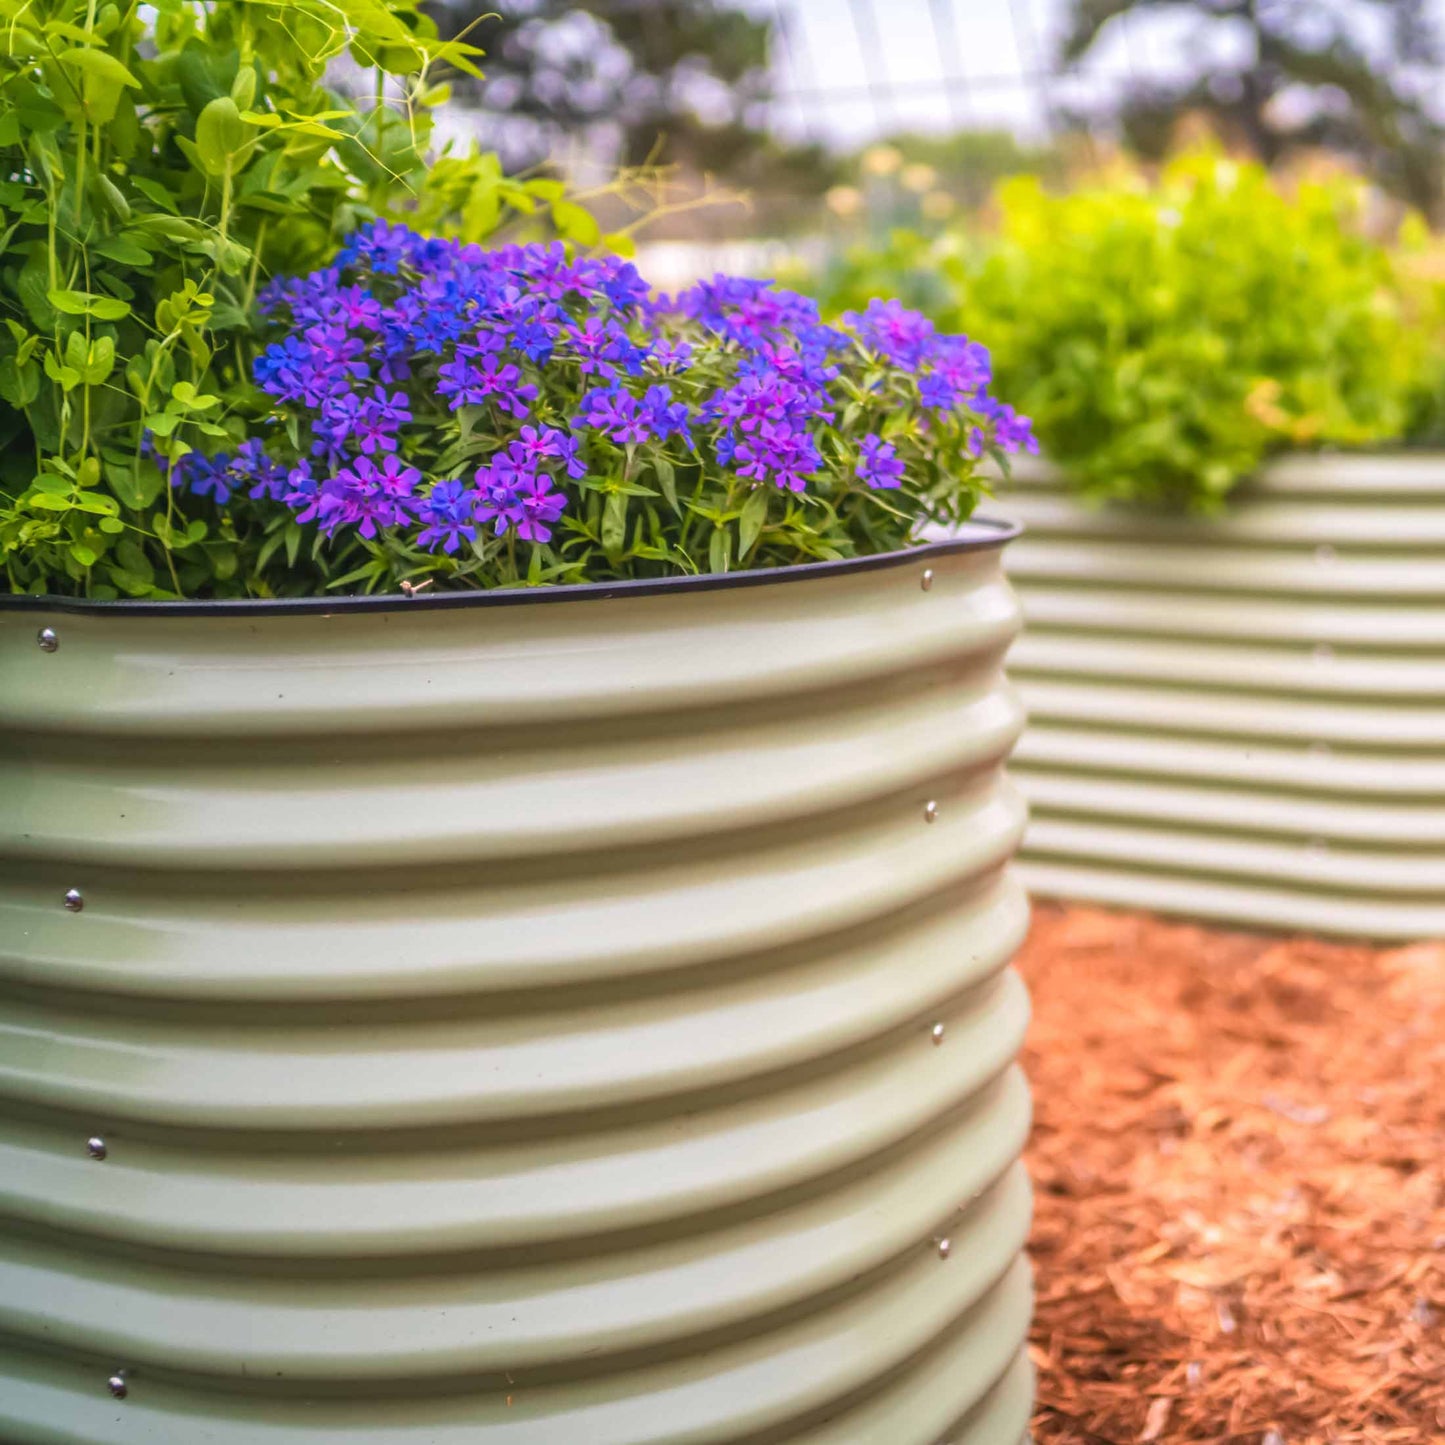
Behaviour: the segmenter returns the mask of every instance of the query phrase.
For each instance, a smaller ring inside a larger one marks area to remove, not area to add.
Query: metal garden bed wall
[[[1221,520],[1149,519],[1121,509],[1089,510],[1072,499],[1055,470],[1037,464],[1019,471],[1000,493],[999,509],[1027,528],[1007,559],[1027,620],[1008,662],[1031,715],[1012,768],[1032,807],[1023,872],[1036,893],[1266,927],[1383,938],[1445,935],[1445,455],[1302,455],[1280,462],[1235,495]]]
[[[1030,1110],[1015,1062],[1028,1002],[1009,961],[1027,926],[1027,902],[1011,867],[1025,812],[1002,767],[1023,719],[1000,668],[1019,616],[998,564],[1006,529],[982,527],[969,543],[768,577],[388,601],[199,606],[0,606],[0,1439],[106,1443],[640,1445],[670,1441],[1004,1445],[1026,1434],[1029,1187],[1019,1162]]]

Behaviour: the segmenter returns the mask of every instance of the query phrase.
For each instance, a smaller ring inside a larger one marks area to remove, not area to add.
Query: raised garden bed
[[[1028,624],[1009,661],[1032,721],[1012,767],[1032,807],[1024,876],[1037,893],[1263,926],[1403,940],[1445,933],[1445,455],[1302,455],[1278,463],[1232,497],[1220,520],[1150,518],[1125,509],[1086,510],[1046,465],[1021,466],[998,504],[1027,528],[1008,558]]]
[[[633,1445],[676,1440],[992,1445],[1021,1440],[1030,1415],[1028,1185],[1019,1163],[1030,1109],[1016,1066],[1028,1005],[1009,961],[1027,926],[1023,890],[1010,869],[1024,809],[1001,769],[1023,720],[999,668],[1019,619],[998,564],[1006,529],[978,525],[966,541],[853,563],[662,582],[363,600],[191,604],[0,601],[0,1437],[154,1445],[161,1440]]]

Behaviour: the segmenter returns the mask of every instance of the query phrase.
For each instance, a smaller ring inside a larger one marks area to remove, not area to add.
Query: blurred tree
[[[1208,115],[1231,140],[1247,144],[1257,157],[1271,164],[1307,147],[1327,147],[1358,159],[1382,185],[1439,219],[1445,194],[1445,127],[1428,106],[1445,54],[1431,0],[1073,0],[1060,60],[1076,65],[1116,31],[1121,17],[1172,14],[1198,22],[1183,48],[1199,62],[1193,74],[1138,85],[1123,97],[1117,113],[1127,140],[1145,155],[1157,157],[1167,149],[1179,119],[1190,113]]]
[[[484,81],[457,80],[459,98],[476,104],[493,122],[487,142],[495,142],[512,169],[567,155],[577,145],[612,164],[637,165],[651,159],[729,176],[766,147],[766,106],[770,93],[770,25],[734,5],[706,0],[507,0],[500,15],[484,0],[432,0],[427,9],[444,37],[466,36],[486,52]]]

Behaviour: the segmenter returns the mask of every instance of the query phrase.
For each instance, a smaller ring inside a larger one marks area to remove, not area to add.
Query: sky
[[[1113,92],[1130,77],[1162,75],[1185,68],[1198,35],[1184,16],[1123,17],[1082,76],[1068,81],[1048,74],[1068,0],[744,0],[754,12],[781,20],[784,42],[779,51],[777,86],[782,95],[773,123],[792,137],[821,139],[837,145],[856,144],[889,129],[912,127],[931,130],[998,124],[1037,136],[1047,132],[1050,106]],[[1317,0],[1315,19],[1340,11],[1368,39],[1373,7],[1350,0]],[[1445,0],[1433,1],[1445,27]],[[1215,42],[1227,52],[1232,41],[1226,33]]]

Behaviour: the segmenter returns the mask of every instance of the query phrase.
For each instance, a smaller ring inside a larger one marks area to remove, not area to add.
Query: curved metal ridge
[[[1399,870],[1395,878],[1404,889],[1429,888],[1445,867],[1445,810],[1436,803],[1406,805],[1379,801],[1267,794],[1257,789],[1168,785],[1151,780],[1144,786],[1132,777],[1093,776],[1051,771],[1037,774],[1031,786],[1036,806],[1052,816],[1099,817],[1163,825],[1187,815],[1201,828],[1293,839],[1303,835],[1316,840],[1328,835],[1343,845],[1360,845],[1359,859],[1369,858],[1369,850],[1389,850],[1383,868]],[[1362,879],[1379,887],[1377,868],[1373,880],[1367,870]],[[1418,860],[1405,856],[1417,850],[1426,856]]]
[[[1445,582],[1437,562],[1405,553],[1348,555],[1329,550],[1300,551],[1285,548],[1239,547],[1212,556],[1187,542],[1154,542],[1146,551],[1128,541],[1115,543],[1108,534],[1093,538],[1085,549],[1069,538],[1029,533],[1009,550],[1010,567],[1052,587],[1102,583],[1117,589],[1156,589],[1257,596],[1293,595],[1309,598],[1352,597],[1383,603],[1392,600],[1445,601]]]
[[[64,859],[73,870],[122,866],[166,872],[306,869],[323,850],[330,869],[425,865],[557,855],[562,837],[569,852],[654,846],[690,836],[762,828],[861,805],[892,794],[918,795],[955,776],[997,769],[1022,727],[1023,713],[1013,695],[993,687],[972,695],[955,687],[909,703],[890,698],[882,707],[820,719],[801,733],[795,717],[730,732],[706,747],[702,738],[664,750],[652,739],[592,742],[581,766],[573,749],[470,760],[461,777],[455,759],[396,758],[378,780],[368,767],[314,765],[220,770],[132,764],[120,769],[93,768],[84,759],[0,762],[0,783],[15,830],[0,847],[14,859]],[[896,744],[882,755],[876,746],[880,731],[893,731]],[[632,800],[625,813],[615,806],[618,796]]]
[[[1008,560],[1030,628],[1009,657],[1033,725],[1012,767],[1034,815],[1025,846],[1033,886],[1103,903],[1165,909],[1247,924],[1407,939],[1445,931],[1445,455],[1294,457],[1239,491],[1226,517],[1204,521],[1082,509],[1048,468],[1029,469],[1005,504],[1030,530]]]
[[[1249,738],[1214,740],[1104,733],[1035,723],[1021,739],[1014,755],[1013,770],[1055,768],[1091,773],[1127,775],[1131,770],[1180,780],[1229,785],[1243,783],[1283,794],[1316,793],[1324,798],[1376,800],[1390,808],[1403,800],[1434,805],[1445,803],[1445,758],[1345,751],[1321,745],[1291,747]]]
[[[971,586],[973,576],[997,561],[996,551],[944,556],[932,565],[822,577],[802,589],[684,592],[663,603],[653,596],[613,598],[606,607],[579,604],[505,610],[233,616],[80,615],[54,624],[60,646],[36,668],[34,622],[13,614],[0,625],[0,725],[38,761],[52,754],[58,737],[114,748],[141,740],[184,740],[218,764],[235,758],[222,739],[261,747],[258,760],[280,741],[342,747],[414,736],[419,749],[445,734],[452,756],[458,734],[475,748],[477,730],[514,730],[494,742],[512,749],[533,730],[577,748],[582,730],[624,719],[675,748],[714,714],[813,703],[820,716],[869,695],[869,687],[903,690],[988,662],[1019,630],[1017,604],[1007,588]],[[724,606],[728,615],[726,638],[717,638],[716,614]],[[937,579],[926,592],[920,583],[926,569]]]
[[[1023,722],[1000,665],[1019,621],[993,542],[816,575],[807,587],[684,587],[527,607],[59,611],[54,653],[35,646],[36,609],[0,611],[0,1422],[0,1438],[309,1445],[332,1440],[578,1445],[775,1442],[1012,1445],[1027,1430],[1028,1186],[1017,1161],[1028,1126],[1027,1092],[1015,1064],[1029,1010],[1010,961],[1028,918],[1010,863],[1025,815],[1001,769]]]
[[[1365,938],[1416,940],[1439,936],[1442,927],[1438,905],[1389,897],[1344,896],[1335,892],[1302,890],[1294,880],[1279,888],[1263,877],[1237,880],[1190,874],[1149,873],[1139,868],[1121,867],[1118,860],[1105,860],[1099,867],[1032,854],[1018,866],[1031,892],[1041,896],[1083,900],[1107,907],[1129,908],[1253,928]]]
[[[124,1262],[18,1240],[0,1252],[0,1333],[43,1333],[51,1343],[82,1352],[103,1352],[174,1375],[239,1376],[241,1360],[256,1393],[294,1394],[360,1378],[379,1387],[505,1375],[552,1379],[660,1346],[682,1351],[694,1337],[769,1329],[772,1317],[872,1281],[934,1232],[948,1236],[960,1253],[984,1255],[992,1234],[1016,1231],[1027,1192],[1019,1168],[1006,1162],[1022,1146],[1027,1110],[961,1131],[944,1131],[902,1168],[893,1168],[769,1216],[716,1227],[709,1234],[519,1268],[454,1265],[443,1278],[311,1278],[298,1301],[295,1276],[210,1276],[200,1293],[197,1270]],[[962,1149],[981,1146],[1000,1179],[960,1211],[961,1185],[951,1178]]]
[[[1434,657],[1408,653],[1342,652],[1327,644],[1297,649],[1192,641],[1186,652],[1176,641],[1043,633],[1032,638],[1021,637],[1009,660],[1017,675],[1047,674],[1063,670],[1104,681],[1149,681],[1186,688],[1270,692],[1410,703],[1445,702],[1445,671]]]
[[[668,1007],[650,999],[639,1005],[588,1009],[584,1020],[548,1013],[540,1030],[537,1016],[406,1025],[380,1031],[372,1021],[348,1037],[344,1026],[245,1028],[183,1020],[169,1027],[108,1018],[74,1021],[49,1010],[12,1002],[0,1039],[0,1094],[17,1114],[35,1106],[124,1121],[216,1130],[349,1132],[521,1121],[646,1103],[751,1080],[758,1087],[776,1071],[820,1060],[844,1047],[877,1043],[919,1006],[890,1007],[881,1000],[871,1012],[860,998],[870,980],[853,989],[786,986],[729,1000],[716,988]],[[1007,975],[960,1019],[960,1026],[986,1035],[1024,1007]],[[940,978],[938,962],[922,1003],[959,982]],[[797,1004],[800,1015],[769,1021],[767,1014]],[[906,953],[890,959],[896,972]]]
[[[933,1342],[952,1333],[954,1374],[934,1387],[946,1391],[950,1409],[983,1402],[1024,1342],[1030,1305],[1028,1270],[1019,1256],[1027,1198],[1017,1197],[996,1217],[994,1232],[971,1255],[941,1264],[932,1248],[923,1245],[879,1283],[760,1335],[715,1344],[692,1370],[680,1371],[669,1360],[608,1376],[532,1386],[524,1376],[465,1394],[435,1392],[419,1398],[363,1384],[365,1406],[354,1389],[319,1398],[313,1385],[303,1400],[247,1395],[242,1415],[202,1379],[135,1369],[125,1411],[90,1409],[83,1377],[41,1359],[0,1353],[0,1425],[30,1439],[58,1417],[85,1422],[75,1439],[120,1442],[189,1438],[225,1442],[350,1440],[362,1429],[369,1440],[475,1441],[480,1430],[503,1445],[660,1445],[680,1439],[712,1441],[744,1440],[768,1430],[781,1440],[848,1415]],[[1000,1274],[998,1260],[1015,1261]]]
[[[0,980],[33,988],[99,990],[109,995],[259,1003],[373,999],[389,1004],[565,985],[592,987],[742,959],[862,928],[996,874],[1019,845],[1026,817],[1018,792],[996,780],[974,799],[951,808],[921,840],[916,809],[888,806],[886,817],[868,815],[865,827],[843,831],[834,821],[807,850],[758,842],[749,849],[692,861],[674,856],[612,878],[607,889],[573,890],[565,878],[530,879],[509,888],[486,882],[369,895],[347,905],[352,917],[339,919],[335,888],[280,896],[242,932],[234,927],[237,899],[160,879],[87,877],[89,922],[103,916],[107,948],[95,950],[92,933],[55,909],[54,877],[0,888]],[[199,953],[209,961],[204,977],[190,963]]]

